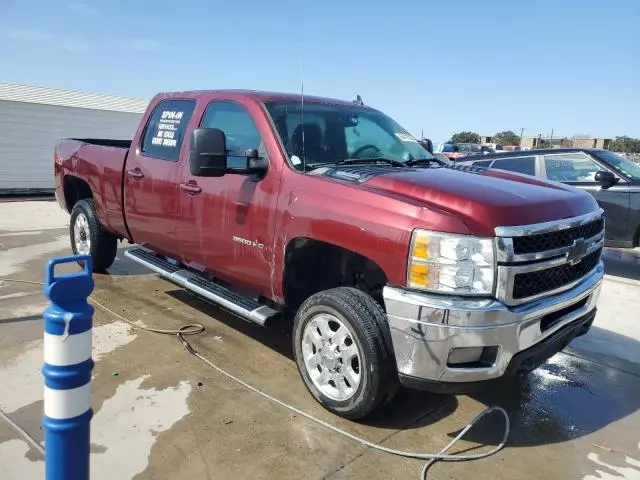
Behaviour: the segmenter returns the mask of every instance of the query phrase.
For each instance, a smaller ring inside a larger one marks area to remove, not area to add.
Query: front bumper
[[[523,370],[531,369],[563,348],[575,337],[586,332],[592,323],[604,273],[604,266],[602,261],[591,275],[569,290],[549,297],[513,307],[509,307],[495,300],[462,298],[420,293],[392,287],[385,287],[383,292],[398,372],[402,382],[410,386],[440,391],[461,392],[474,390],[486,382]],[[484,347],[489,356],[483,356],[483,361],[457,364],[449,361],[452,350],[470,347]]]

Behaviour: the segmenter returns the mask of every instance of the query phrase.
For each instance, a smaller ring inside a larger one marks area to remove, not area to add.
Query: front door
[[[593,196],[604,211],[606,224],[605,238],[610,241],[617,241],[626,240],[628,236],[629,220],[630,193],[628,184],[623,180],[611,187],[604,187],[594,180],[596,172],[607,169],[583,152],[565,153],[544,155],[544,165],[548,179],[568,184],[589,192]]]
[[[125,209],[127,224],[135,242],[171,257],[177,256],[175,230],[175,224],[177,213],[178,188],[177,177],[179,173],[178,163],[186,129],[195,107],[195,100],[172,100],[160,100],[150,116],[139,145],[132,145],[125,167],[124,182]]]
[[[265,178],[258,180],[243,174],[228,173],[221,177],[194,177],[186,164],[181,168],[180,185],[187,190],[181,192],[179,203],[180,214],[176,233],[183,258],[190,259],[194,267],[204,267],[216,276],[224,280],[256,289],[263,294],[270,295],[273,252],[273,241],[275,233],[275,211],[277,204],[279,171],[271,162]],[[246,107],[239,103],[219,99],[208,104],[200,124],[200,128],[217,128],[225,133],[228,151],[243,152],[248,149],[257,149],[260,156],[267,156],[260,132]],[[229,156],[229,167],[246,168],[246,157]]]

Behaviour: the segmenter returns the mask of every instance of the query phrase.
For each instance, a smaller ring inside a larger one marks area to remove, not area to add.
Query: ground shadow
[[[451,395],[438,395],[416,390],[400,388],[393,401],[374,412],[371,416],[359,421],[360,423],[378,428],[394,430],[404,430],[417,429],[435,424],[453,414],[459,407],[458,397]]]
[[[571,347],[557,354],[546,363],[530,374],[471,395],[475,399],[488,406],[499,405],[509,413],[512,423],[512,430],[509,440],[509,446],[532,446],[557,443],[589,435],[634,413],[640,408],[640,377],[636,366],[635,371],[620,370],[614,365],[619,359],[586,350],[578,350]],[[490,428],[472,429],[466,438],[481,443],[488,441],[486,434],[492,430],[499,429],[502,421],[497,416],[484,423]],[[608,332],[610,341],[617,344],[619,349],[640,349],[640,342],[625,336]],[[608,364],[602,361],[608,359]]]
[[[387,405],[361,423],[380,428],[394,430],[412,428],[418,428],[434,423],[451,414],[456,410],[458,403],[456,397],[450,396],[435,395],[420,391],[401,389],[398,393],[393,402]],[[270,349],[293,362],[293,356],[291,336],[291,322],[284,318],[280,318],[271,326],[264,328],[243,319],[196,295],[184,290],[177,289],[166,292],[170,296],[212,318],[261,343]]]
[[[126,242],[119,242],[116,259],[111,267],[104,273],[98,275],[106,277],[127,276],[131,276],[148,275],[153,273],[150,269],[132,260],[124,255],[126,251],[132,248],[136,248],[137,247]]]
[[[640,382],[640,342],[627,336],[608,330],[593,325],[588,334],[577,338],[570,344],[568,351],[572,352],[581,357],[594,361],[622,372],[628,373],[639,377],[638,382]]]
[[[605,263],[605,273],[609,275],[634,280],[640,280],[640,249],[612,249],[608,248],[604,250],[603,258]]]
[[[186,290],[178,289],[165,292],[170,296],[210,317],[215,318],[215,320],[228,326],[245,335],[249,336],[263,344],[275,352],[289,359],[293,360],[293,354],[291,346],[290,326],[283,318],[276,321],[269,328],[264,328],[254,323],[237,316],[197,295]]]
[[[509,412],[512,426],[509,442],[510,446],[533,446],[563,442],[593,433],[632,414],[640,408],[640,377],[633,371],[624,370],[610,356],[608,364],[603,361],[603,355],[589,349],[576,355],[571,348],[554,356],[546,363],[530,374],[503,382],[469,396],[487,406],[499,405]],[[372,426],[391,429],[413,429],[433,424],[455,412],[460,407],[460,398],[449,395],[436,395],[402,388],[394,401],[363,422]],[[283,321],[269,328],[256,327],[183,290],[175,290],[167,293],[258,341],[292,360],[290,325]],[[500,415],[493,415],[484,419],[468,433],[467,438],[478,443],[496,445],[500,441],[503,430],[503,421]],[[596,343],[605,335],[611,348],[639,350],[640,342],[628,337],[594,328],[589,334]],[[450,432],[449,436],[454,437],[458,432]]]

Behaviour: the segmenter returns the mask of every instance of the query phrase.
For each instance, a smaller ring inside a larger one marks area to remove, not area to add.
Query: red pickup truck
[[[242,317],[266,326],[274,318],[292,322],[293,349],[299,371],[310,393],[330,411],[354,420],[365,416],[392,399],[400,384],[442,393],[468,392],[533,369],[578,336],[587,332],[593,321],[602,278],[603,215],[592,196],[575,188],[515,173],[447,165],[434,158],[413,136],[385,114],[365,105],[325,98],[249,91],[203,91],[158,94],[152,99],[133,140],[70,139],[58,141],[55,151],[56,196],[61,206],[70,213],[70,236],[73,252],[91,255],[95,271],[107,270],[114,260],[118,238],[135,245],[124,254],[169,280],[212,301]]]

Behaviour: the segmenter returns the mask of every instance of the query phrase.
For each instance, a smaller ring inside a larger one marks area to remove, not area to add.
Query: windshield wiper
[[[400,167],[408,167],[408,162],[404,162],[383,157],[372,157],[370,158],[349,158],[341,160],[334,162],[326,162],[309,165],[305,166],[306,171],[314,170],[318,168],[327,166],[346,165],[371,164],[374,163],[385,163],[389,165]]]
[[[344,159],[334,163],[336,165],[349,165],[356,164],[379,163],[384,163],[395,166],[402,167],[406,167],[407,163],[396,160],[383,157],[371,157],[369,158],[350,158]]]
[[[437,158],[423,158],[421,159],[416,159],[405,162],[404,164],[408,166],[414,166],[418,165],[435,163],[441,165],[445,166],[446,164],[445,162]]]

